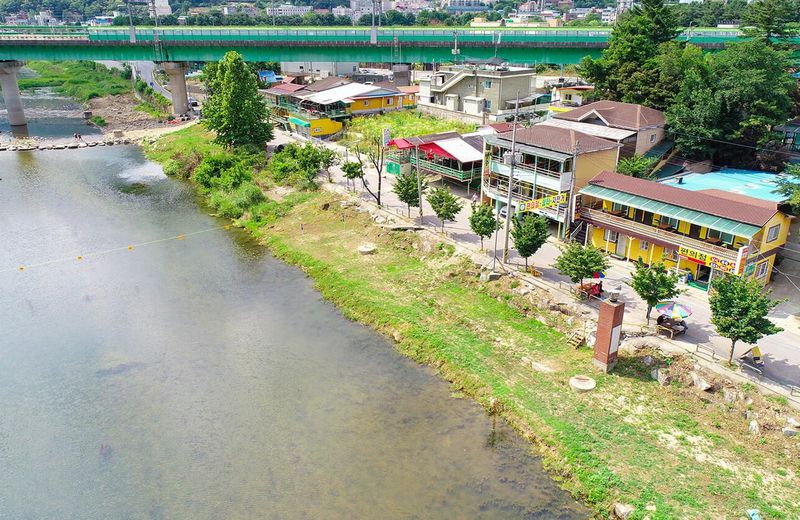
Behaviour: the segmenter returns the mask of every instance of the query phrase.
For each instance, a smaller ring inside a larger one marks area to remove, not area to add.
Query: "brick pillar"
[[[619,301],[615,302],[611,302],[608,300],[603,300],[600,305],[600,310],[597,328],[593,362],[595,366],[607,373],[614,369],[617,359],[617,354],[620,338],[624,314],[624,302]]]

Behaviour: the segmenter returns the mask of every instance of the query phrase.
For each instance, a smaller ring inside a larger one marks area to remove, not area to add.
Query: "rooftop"
[[[764,225],[776,214],[776,209],[766,207],[762,203],[739,200],[733,200],[728,197],[722,197],[711,193],[701,192],[687,193],[687,191],[670,185],[624,175],[608,171],[604,171],[589,181],[589,185],[613,190],[683,208],[759,227]]]
[[[671,179],[664,182],[664,184],[685,190],[703,192],[711,190],[736,194],[752,199],[758,199],[775,203],[781,202],[786,198],[775,192],[781,176],[777,174],[761,171],[724,168],[719,171],[704,173],[691,173],[684,175],[680,175],[678,179]]]
[[[531,127],[518,129],[516,133],[517,143],[546,149],[566,154],[574,153],[578,144],[578,154],[587,153],[617,148],[618,144],[614,142],[570,129],[543,125],[535,125]],[[500,139],[511,142],[513,132],[509,131],[496,136]]]
[[[605,126],[559,119],[550,119],[538,124],[543,125],[570,129],[585,133],[594,136],[618,142],[632,136],[637,135],[635,131],[609,127]]]
[[[643,128],[664,126],[665,120],[663,112],[641,105],[604,100],[581,106],[567,112],[555,114],[554,117],[560,119],[581,122],[586,122],[599,119],[606,126],[638,131]]]

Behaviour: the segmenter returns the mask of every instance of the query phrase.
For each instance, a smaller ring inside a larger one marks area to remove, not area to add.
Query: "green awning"
[[[722,232],[750,239],[762,229],[758,227],[725,218],[657,201],[643,197],[629,194],[608,188],[593,185],[589,185],[580,190],[580,193],[601,199],[610,201],[652,213],[674,218]]]
[[[289,116],[288,121],[302,127],[310,127],[310,123],[306,121],[294,117],[290,117]]]

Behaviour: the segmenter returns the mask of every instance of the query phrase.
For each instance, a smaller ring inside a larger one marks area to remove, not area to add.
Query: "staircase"
[[[572,226],[569,235],[568,242],[576,242],[580,244],[585,244],[587,235],[587,224],[583,221],[576,221]]]
[[[584,343],[585,339],[582,333],[583,332],[575,331],[570,336],[567,341],[567,346],[572,348],[577,349]]]

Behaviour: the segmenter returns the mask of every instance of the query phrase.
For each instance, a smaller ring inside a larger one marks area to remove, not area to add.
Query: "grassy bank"
[[[21,89],[25,89],[41,87],[51,87],[57,92],[67,95],[83,102],[98,97],[123,94],[132,92],[131,80],[124,77],[122,72],[118,70],[113,70],[95,62],[84,61],[72,62],[59,62],[31,61],[25,65],[38,74],[36,78],[19,78],[19,85]]]
[[[588,349],[572,350],[565,345],[566,316],[536,307],[544,294],[522,295],[515,291],[520,281],[507,278],[491,283],[479,283],[472,263],[452,253],[452,247],[413,233],[389,232],[374,226],[368,215],[338,205],[338,196],[325,192],[307,192],[262,202],[271,208],[264,218],[253,218],[253,211],[245,211],[240,222],[258,236],[276,256],[305,270],[325,297],[336,304],[348,318],[365,323],[396,341],[398,349],[413,359],[436,367],[455,389],[503,415],[515,428],[537,445],[551,473],[603,518],[616,500],[637,506],[632,518],[743,518],[748,508],[760,509],[764,518],[799,518],[800,490],[796,484],[800,467],[797,439],[782,437],[771,417],[785,413],[782,403],[765,401],[754,389],[742,385],[730,402],[721,393],[699,392],[688,384],[690,366],[682,359],[660,361],[676,378],[664,388],[650,378],[645,355],[654,353],[622,354],[616,372],[606,375],[594,373]],[[166,164],[173,160],[184,162],[189,153],[217,153],[201,130],[189,130],[168,136],[148,151],[149,156]],[[567,386],[569,377],[586,372],[598,379],[595,392],[576,394]],[[758,413],[763,432],[750,436],[745,412]],[[355,248],[366,241],[377,245],[376,255],[361,256]]]
[[[409,137],[441,132],[454,131],[465,133],[475,131],[476,125],[453,120],[433,117],[414,110],[403,110],[388,113],[378,116],[354,117],[347,125],[346,131],[339,143],[352,149],[357,145],[363,147],[372,142],[379,142],[384,128],[389,128],[391,137]]]

